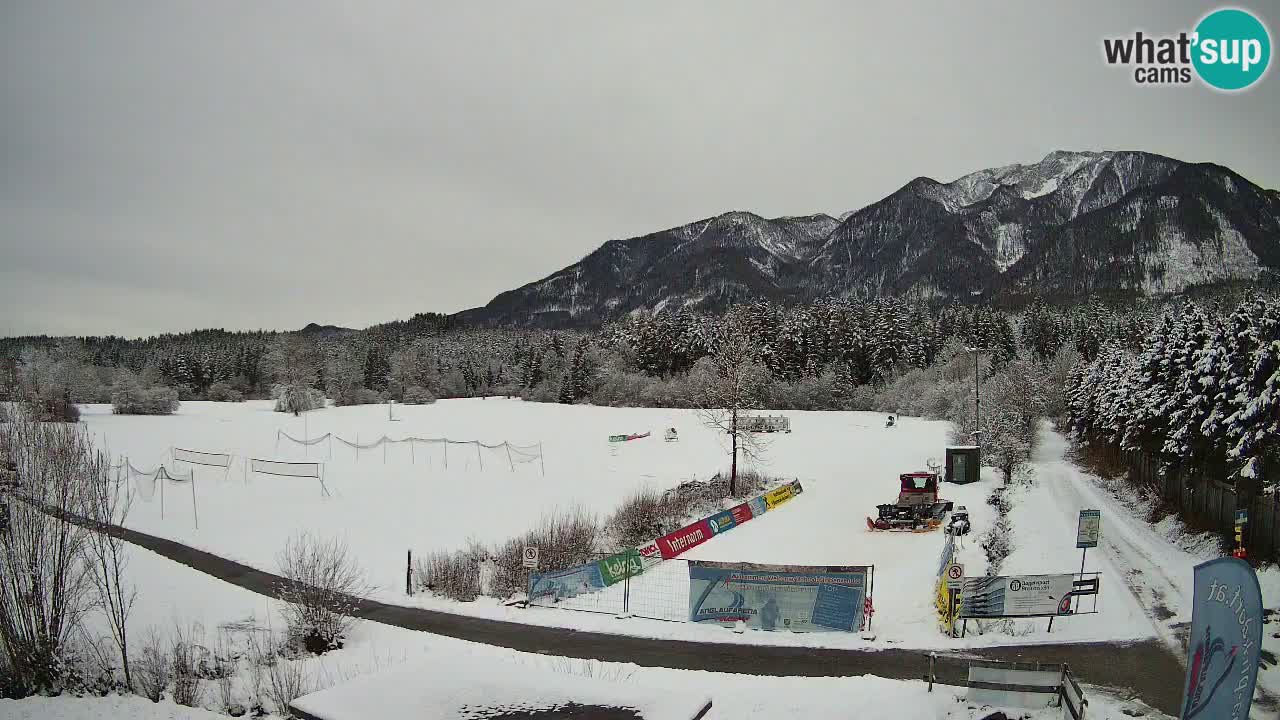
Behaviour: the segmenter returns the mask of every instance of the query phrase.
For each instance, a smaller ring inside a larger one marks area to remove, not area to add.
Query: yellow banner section
[[[954,605],[950,602],[950,597],[945,578],[940,578],[936,581],[935,594],[935,603],[942,628],[949,637],[954,635],[955,622],[958,603]]]
[[[764,497],[767,508],[771,510],[781,504],[791,499],[796,493],[796,488],[794,484],[788,484],[779,487],[765,494]]]

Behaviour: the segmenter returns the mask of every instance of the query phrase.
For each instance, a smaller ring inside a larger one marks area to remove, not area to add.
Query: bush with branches
[[[153,625],[145,634],[137,656],[133,661],[134,675],[137,690],[145,697],[153,702],[159,702],[173,679],[173,666],[169,651],[162,639],[160,632]]]
[[[175,413],[180,405],[179,394],[176,389],[163,386],[143,387],[136,377],[126,376],[119,380],[113,390],[111,397],[113,414],[130,415],[163,415]]]
[[[540,567],[547,570],[563,569],[586,563],[596,558],[602,533],[595,517],[581,508],[575,508],[565,513],[555,513],[544,516],[538,525],[521,536],[509,540],[498,547],[494,555],[495,571],[493,592],[500,596],[509,596],[526,588],[526,573],[522,564],[524,546],[535,546],[541,548]]]
[[[434,403],[436,400],[436,396],[426,389],[419,386],[413,386],[404,391],[402,402],[406,404],[419,405]]]
[[[481,593],[480,565],[488,558],[488,551],[473,541],[465,551],[461,550],[451,553],[443,551],[436,551],[417,561],[416,576],[419,587],[436,595],[463,602],[474,601]]]
[[[278,573],[284,578],[279,597],[286,603],[283,613],[289,630],[289,638],[296,646],[318,655],[342,647],[346,633],[355,621],[352,614],[362,597],[373,589],[366,583],[363,571],[349,551],[345,542],[336,538],[323,540],[304,532],[291,538],[277,556]]]
[[[272,396],[275,401],[274,409],[278,412],[290,412],[296,415],[302,412],[323,408],[325,404],[325,398],[322,392],[306,385],[295,383],[290,384],[280,384],[273,387]]]
[[[241,402],[245,399],[242,392],[223,382],[218,382],[211,385],[207,392],[207,396],[208,400],[218,402]]]
[[[203,668],[205,650],[201,642],[203,631],[201,625],[195,624],[185,627],[179,624],[175,624],[171,647],[170,657],[172,662],[173,700],[177,704],[190,707],[198,707],[204,696],[204,673]]]

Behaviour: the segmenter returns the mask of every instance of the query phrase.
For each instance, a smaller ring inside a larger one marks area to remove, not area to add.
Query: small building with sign
[[[980,481],[981,455],[979,446],[952,446],[946,448],[945,473],[945,481],[957,484],[966,484]]]

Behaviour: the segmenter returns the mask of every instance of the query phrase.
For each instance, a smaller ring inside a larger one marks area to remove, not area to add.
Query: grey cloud
[[[1250,93],[1229,97],[1198,88],[1141,89],[1101,61],[1100,38],[1132,31],[1171,32],[1188,26],[1208,8],[1195,3],[1064,6],[1018,3],[882,5],[863,3],[344,3],[7,3],[0,23],[0,333],[147,333],[198,327],[293,328],[311,321],[359,326],[425,311],[459,311],[572,262],[602,243],[738,208],[776,215],[850,210],[875,201],[919,174],[946,180],[982,167],[1035,160],[1054,149],[1132,148],[1227,165],[1264,186],[1280,187],[1280,145],[1273,140],[1280,84],[1274,75]]]

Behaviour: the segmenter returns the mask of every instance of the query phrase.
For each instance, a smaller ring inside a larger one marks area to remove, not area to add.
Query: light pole
[[[979,362],[981,353],[993,353],[996,349],[988,347],[982,348],[975,347],[969,348],[965,350],[973,354],[974,360],[975,398],[974,425],[974,429],[973,433],[975,445],[980,445],[980,393]]]

